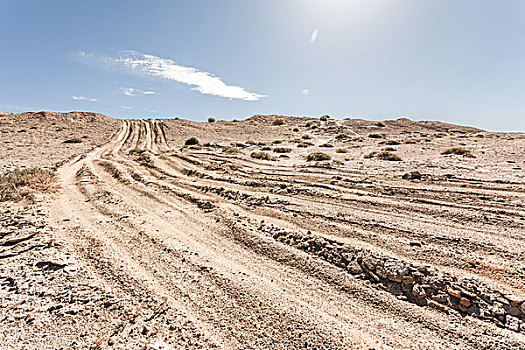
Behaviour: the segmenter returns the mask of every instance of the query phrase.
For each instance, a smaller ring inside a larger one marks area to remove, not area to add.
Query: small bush
[[[306,148],[312,145],[311,143],[307,142],[299,142],[297,145],[298,148]]]
[[[195,137],[192,137],[190,138],[185,141],[185,145],[189,146],[192,145],[197,145],[199,144],[199,140]]]
[[[241,150],[237,149],[239,148],[231,147],[227,147],[223,148],[222,152],[228,154],[234,154],[241,153]]]
[[[416,140],[412,139],[406,139],[402,142],[405,144],[416,144],[417,142]]]
[[[293,132],[299,132],[299,128],[293,128]]]
[[[368,159],[373,158],[375,158],[374,157],[382,160],[393,161],[402,161],[402,159],[397,155],[388,151],[384,151],[380,152],[375,151],[368,154],[363,157]]]
[[[272,125],[277,126],[284,125],[285,123],[283,119],[277,119],[273,121]]]
[[[275,157],[268,153],[264,152],[252,152],[250,156],[255,159],[266,160],[271,161],[275,161],[276,159]]]
[[[272,144],[282,144],[283,142],[283,140],[276,140],[272,141]]]
[[[326,121],[331,117],[327,115],[324,115],[320,117],[320,120],[322,121]]]
[[[211,117],[209,117],[208,120],[209,123],[214,123],[216,121],[215,118]]]
[[[329,143],[325,143],[325,144],[320,145],[320,147],[329,148],[335,147],[333,145]]]
[[[302,135],[302,137],[300,138],[307,140],[311,139],[313,138],[309,135]]]
[[[336,153],[348,153],[348,150],[345,148],[338,148],[337,150],[336,148]]]
[[[373,138],[378,139],[383,138],[383,136],[379,134],[369,134],[368,136],[369,138]]]
[[[82,139],[78,138],[71,138],[73,139],[68,139],[64,141],[63,142],[63,143],[68,144],[82,143],[83,141]]]
[[[256,142],[252,140],[248,140],[247,142],[246,140],[246,144],[251,145],[257,145],[257,142]]]
[[[387,140],[383,142],[382,143],[382,144],[389,145],[400,145],[401,143],[400,141],[394,140]]]
[[[384,150],[382,151],[395,152],[396,150],[396,149],[392,147],[387,147],[382,149]]]
[[[307,122],[305,125],[305,127],[309,128],[310,126],[311,128],[312,124],[311,122]]]
[[[471,151],[465,148],[459,147],[454,147],[445,150],[440,153],[443,155],[453,154],[456,155],[460,155],[468,157],[473,157]]]
[[[384,123],[380,122],[378,122],[374,124],[377,126],[380,127],[386,127]]]
[[[331,160],[331,156],[327,154],[320,152],[316,152],[308,155],[306,160],[309,161],[320,161]]]
[[[348,135],[343,133],[339,134],[336,136],[336,139],[340,140],[343,139],[348,138]]]
[[[265,146],[261,148],[261,150],[266,151],[270,151],[271,149],[271,147],[267,146]]]
[[[293,150],[291,148],[281,147],[276,147],[278,148],[274,148],[273,151],[277,153],[289,153]]]
[[[38,192],[46,192],[55,187],[56,175],[51,171],[35,167],[20,170],[22,169],[17,169],[0,174],[0,201],[17,200],[27,197],[31,197],[32,194]]]

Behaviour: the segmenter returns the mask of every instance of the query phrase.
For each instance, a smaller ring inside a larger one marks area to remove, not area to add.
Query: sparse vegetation
[[[310,122],[308,122],[304,125],[308,128],[311,127],[312,123]]]
[[[308,140],[313,138],[309,135],[302,135],[301,138],[305,140]]]
[[[396,154],[388,151],[384,151],[380,152],[374,151],[364,156],[364,158],[370,159],[371,158],[375,158],[383,160],[392,161],[402,161],[402,159]]]
[[[345,148],[338,148],[337,150],[336,148],[336,153],[348,153],[348,150]]]
[[[246,140],[246,144],[251,145],[257,145],[257,142],[256,142],[252,140],[248,140],[247,142]]]
[[[214,123],[216,121],[215,118],[211,117],[209,117],[208,120],[209,123]]]
[[[320,117],[320,120],[322,121],[326,121],[331,117],[327,115],[324,115]]]
[[[293,128],[293,132],[299,132],[299,128]]]
[[[323,143],[325,144],[320,145],[320,147],[329,148],[334,147],[332,144],[328,143]]]
[[[414,139],[406,139],[402,142],[405,144],[415,144],[418,142]]]
[[[396,149],[392,147],[387,147],[382,149],[384,150],[382,151],[395,152],[396,150]]]
[[[265,146],[261,148],[261,150],[266,151],[270,151],[271,149],[271,147],[267,146]]]
[[[289,153],[293,150],[291,148],[281,147],[276,147],[278,148],[274,148],[273,151],[277,153]]]
[[[310,154],[309,154],[306,159],[308,161],[322,161],[331,160],[331,156],[325,153],[319,152],[315,152]]]
[[[16,169],[0,174],[0,201],[17,200],[25,198],[30,198],[32,194],[40,192],[47,192],[55,187],[55,183],[56,177],[54,172],[42,168],[32,167],[33,168],[20,169]]]
[[[80,138],[70,138],[72,139],[68,139],[64,141],[63,142],[63,143],[68,144],[72,144],[81,143],[84,141]]]
[[[197,145],[199,144],[199,140],[195,137],[190,137],[192,138],[188,138],[185,142],[185,144],[186,146]]]
[[[341,134],[338,134],[335,138],[339,140],[343,139],[348,138],[348,135],[343,133],[339,133]]]
[[[272,141],[272,144],[282,144],[283,142],[283,140],[276,140]]]
[[[263,160],[274,161],[276,160],[276,158],[270,154],[266,152],[252,152],[250,156],[255,159]]]
[[[471,152],[471,151],[465,148],[461,147],[452,147],[441,152],[442,155],[447,155],[451,154],[456,155],[461,155],[467,157],[474,157]]]
[[[272,125],[277,126],[284,125],[285,123],[283,119],[275,119],[272,124]]]

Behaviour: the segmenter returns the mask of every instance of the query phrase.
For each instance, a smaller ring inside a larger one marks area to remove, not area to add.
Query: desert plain
[[[177,118],[169,119],[122,120],[88,112],[33,112],[20,114],[0,113],[0,349],[509,349],[525,349],[525,133],[501,133],[436,122],[401,119],[381,121],[319,117],[256,116],[240,121],[195,122]]]

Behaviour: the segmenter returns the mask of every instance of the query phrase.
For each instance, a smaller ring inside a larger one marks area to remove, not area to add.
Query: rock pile
[[[353,274],[372,281],[378,284],[385,290],[395,295],[399,298],[423,306],[429,306],[447,313],[455,310],[464,315],[469,315],[492,322],[501,327],[525,334],[525,298],[507,293],[501,290],[493,288],[478,280],[471,278],[460,279],[447,273],[440,272],[429,266],[410,262],[387,256],[381,253],[355,247],[322,237],[311,232],[303,233],[296,232],[263,222],[259,227],[259,231],[272,237],[281,242],[317,256]]]

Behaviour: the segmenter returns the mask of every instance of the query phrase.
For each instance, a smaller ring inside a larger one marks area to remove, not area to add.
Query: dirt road
[[[518,295],[524,295],[525,269],[524,209],[506,201],[525,201],[524,185],[453,178],[438,181],[412,182],[378,176],[371,179],[364,171],[344,172],[334,168],[292,166],[279,162],[267,162],[227,153],[183,149],[169,144],[162,123],[153,120],[122,121],[122,129],[111,142],[58,169],[63,191],[53,204],[50,216],[59,236],[105,284],[135,303],[136,309],[156,310],[146,319],[133,314],[127,322],[155,328],[148,336],[161,341],[157,348],[294,349],[525,349],[524,305]],[[93,337],[101,339],[95,346],[114,349],[136,335],[124,323]]]

